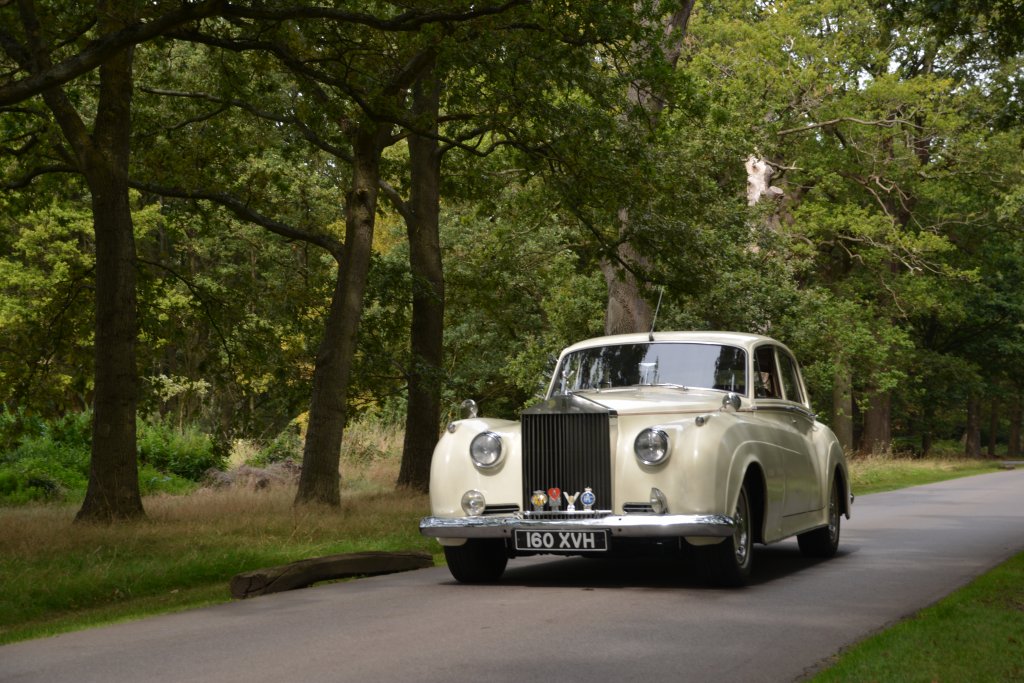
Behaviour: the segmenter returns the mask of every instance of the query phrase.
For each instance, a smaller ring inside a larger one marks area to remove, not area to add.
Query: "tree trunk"
[[[891,447],[891,395],[887,392],[873,394],[870,398],[868,410],[864,414],[864,427],[861,442],[861,450],[868,453],[880,453],[888,451]]]
[[[629,270],[622,268],[619,263],[604,258],[601,263],[601,269],[605,279],[608,291],[605,326],[605,335],[650,331],[654,322],[652,309],[643,295],[637,277]],[[632,266],[646,266],[646,262],[629,243],[622,243],[618,249],[619,259]],[[620,213],[620,220],[628,223],[627,213],[624,208]]]
[[[998,409],[996,400],[990,403],[990,411],[989,430],[987,442],[987,453],[988,457],[992,458],[996,457],[997,437],[998,433],[999,419]]]
[[[836,368],[833,389],[833,412],[834,416],[832,428],[842,448],[847,452],[852,452],[854,446],[853,417],[852,375],[850,370],[844,366]]]
[[[628,209],[622,207],[618,214],[618,226],[620,242],[615,259],[605,258],[600,264],[608,289],[605,328],[607,334],[651,331],[653,320],[653,312],[643,293],[635,272],[644,270],[650,262],[628,241],[631,228]],[[666,9],[669,4],[676,5],[676,10],[665,16],[663,29],[664,39],[662,51],[666,63],[674,67],[678,61],[683,45],[683,40],[695,0],[685,0],[670,3],[666,0],[662,4],[662,9]],[[656,123],[666,102],[639,80],[634,80],[629,89],[629,98],[647,112],[652,128]]]
[[[932,449],[934,440],[934,433],[935,411],[931,402],[926,402],[922,409],[922,413],[919,430],[920,434],[920,457],[927,457]]]
[[[346,419],[348,391],[371,255],[378,191],[380,158],[387,138],[388,126],[375,122],[363,122],[354,135],[352,179],[346,202],[346,237],[333,296],[315,365],[307,435],[304,449],[303,466],[295,502],[340,505],[340,451]]]
[[[135,351],[136,325],[135,258],[133,228],[128,200],[126,176],[116,177],[94,172],[89,182],[93,198],[94,225],[96,238],[96,269],[95,385],[90,474],[86,497],[76,519],[105,521],[144,515],[138,480],[136,436],[137,375]]]
[[[1007,451],[1007,457],[1012,458],[1019,458],[1021,450],[1021,423],[1022,411],[1020,394],[1015,395],[1010,415],[1010,424]]]
[[[137,372],[135,350],[137,329],[135,251],[134,233],[128,193],[128,166],[130,147],[133,48],[128,48],[112,56],[99,69],[99,96],[92,134],[61,88],[52,88],[42,94],[69,143],[90,190],[96,244],[95,291],[94,394],[90,474],[85,500],[75,519],[101,522],[144,516],[138,480],[136,440]],[[115,30],[130,21],[131,10],[116,3],[99,2],[98,9],[100,32]],[[37,56],[39,67],[48,63],[48,58]]]
[[[408,375],[408,396],[403,451],[398,484],[424,492],[428,491],[431,457],[437,441],[441,410],[440,389],[442,372],[445,292],[439,233],[440,171],[441,153],[435,136],[412,134],[409,139],[411,191],[406,221],[409,244],[412,281],[412,316],[410,336],[411,354]],[[436,134],[440,100],[440,85],[435,71],[431,70],[414,87],[413,112],[417,119],[430,121],[430,133]]]
[[[981,458],[981,435],[980,431],[981,417],[981,411],[980,402],[977,397],[973,395],[968,398],[967,405],[967,422],[964,439],[965,447],[965,456],[972,458]]]

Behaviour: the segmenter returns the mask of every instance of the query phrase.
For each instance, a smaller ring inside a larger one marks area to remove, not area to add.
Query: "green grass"
[[[889,681],[933,683],[1024,681],[1024,552],[943,600],[889,629],[860,643],[842,654],[833,666],[812,679],[815,683]]]

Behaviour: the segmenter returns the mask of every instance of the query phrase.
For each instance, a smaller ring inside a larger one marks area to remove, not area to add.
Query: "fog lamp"
[[[472,516],[478,516],[482,515],[486,506],[485,496],[479,491],[475,490],[469,490],[462,495],[461,502],[461,506],[467,515]]]
[[[668,512],[668,505],[667,498],[661,490],[657,488],[652,488],[650,494],[650,504],[654,513],[659,514],[664,514]]]

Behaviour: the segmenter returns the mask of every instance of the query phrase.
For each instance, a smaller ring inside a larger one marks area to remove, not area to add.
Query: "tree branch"
[[[0,185],[0,189],[7,190],[14,190],[21,189],[28,186],[34,179],[40,176],[52,173],[77,173],[79,169],[66,165],[50,165],[34,168],[22,177],[4,184]]]
[[[226,208],[243,220],[253,223],[287,239],[309,243],[320,247],[327,251],[341,264],[344,245],[339,241],[327,235],[304,230],[267,217],[240,200],[226,193],[186,189],[166,186],[130,179],[129,186],[135,189],[161,196],[183,199],[211,201]]]
[[[224,4],[223,0],[208,0],[200,3],[185,3],[177,10],[148,21],[137,21],[122,29],[92,42],[78,53],[54,65],[48,64],[25,78],[9,83],[0,88],[0,106],[19,102],[61,85],[96,68],[119,51],[127,47],[141,43],[164,34],[176,27],[217,14]],[[9,37],[5,34],[2,41],[3,49],[14,59],[22,63],[27,54],[9,42]],[[30,71],[25,63],[22,67]]]
[[[899,125],[907,125],[916,128],[921,128],[916,124],[908,120],[896,118],[881,120],[866,120],[854,117],[838,117],[831,120],[809,124],[805,126],[787,129],[778,132],[777,135],[781,137],[791,134],[809,131],[819,128],[831,126],[844,122],[854,123],[867,126],[886,127],[893,127]]]
[[[528,5],[531,0],[511,0],[497,5],[480,6],[470,3],[468,9],[452,11],[432,10],[409,10],[390,18],[383,18],[362,12],[353,12],[331,7],[295,7],[273,8],[265,6],[256,7],[247,5],[226,4],[223,13],[225,17],[278,21],[301,19],[321,19],[362,25],[382,31],[399,32],[408,32],[418,30],[427,24],[463,22],[504,13],[515,7]]]

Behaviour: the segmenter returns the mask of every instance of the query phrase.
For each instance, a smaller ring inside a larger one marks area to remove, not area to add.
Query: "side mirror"
[[[473,399],[465,399],[460,406],[460,411],[462,419],[469,419],[478,417],[478,405]]]
[[[722,405],[723,410],[729,410],[730,408],[734,411],[739,411],[742,405],[742,401],[740,396],[732,391],[723,396]]]

